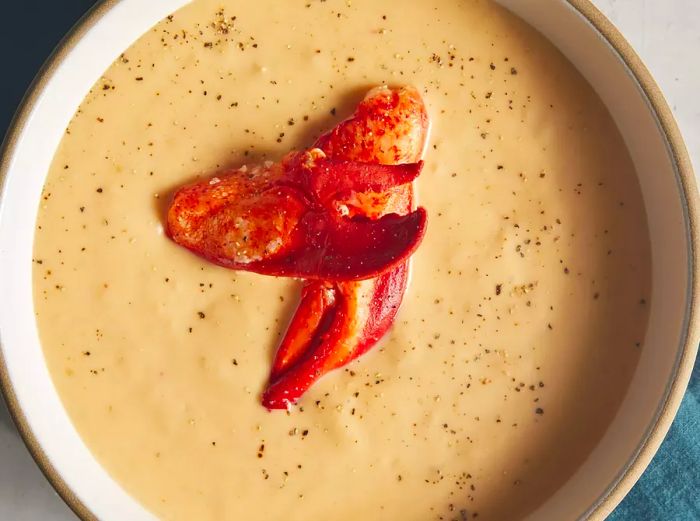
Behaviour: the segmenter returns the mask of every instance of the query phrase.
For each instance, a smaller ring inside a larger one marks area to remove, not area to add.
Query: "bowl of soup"
[[[37,79],[10,131],[2,154],[2,213],[0,218],[2,389],[27,447],[57,491],[81,519],[411,520],[448,519],[604,519],[644,471],[671,423],[690,375],[697,347],[697,191],[688,156],[667,104],[643,64],[613,26],[586,0],[511,0],[335,1],[122,0],[102,2],[68,36]],[[174,189],[190,180],[232,167],[278,159],[290,150],[308,148],[320,134],[350,116],[367,91],[382,85],[415,87],[425,102],[432,126],[415,195],[430,217],[425,240],[412,258],[409,286],[392,328],[369,354],[323,377],[288,411],[268,411],[259,404],[272,357],[299,297],[300,281],[224,269],[178,248],[165,234],[164,212]]]

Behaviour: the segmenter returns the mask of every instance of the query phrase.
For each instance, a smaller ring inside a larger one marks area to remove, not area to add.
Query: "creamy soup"
[[[489,1],[312,0],[197,0],[158,24],[120,57],[93,88],[68,127],[48,176],[37,222],[34,267],[36,313],[47,362],[64,404],[85,443],[114,478],[159,518],[178,520],[411,520],[518,519],[542,504],[585,460],[615,415],[643,347],[650,294],[650,253],[645,215],[633,165],[613,121],[594,91],[548,41],[513,15]],[[319,381],[290,412],[265,410],[259,403],[276,346],[296,305],[301,282],[217,268],[174,244],[163,233],[163,215],[173,189],[194,178],[233,166],[281,157],[287,151],[309,146],[318,134],[349,115],[369,88],[384,84],[414,84],[424,96],[433,124],[424,171],[417,184],[418,200],[429,212],[428,234],[413,260],[411,283],[394,327],[373,351]]]

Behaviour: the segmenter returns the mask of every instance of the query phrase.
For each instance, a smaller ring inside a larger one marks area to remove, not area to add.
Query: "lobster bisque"
[[[305,2],[196,0],[146,34],[103,75],[72,120],[49,173],[37,225],[34,275],[37,318],[48,365],[64,404],[85,443],[114,479],[159,518],[191,520],[349,520],[518,519],[540,505],[576,470],[600,439],[618,408],[643,347],[650,296],[650,256],[646,219],[634,168],[612,119],[592,88],[547,40],[514,16],[491,2],[368,0]],[[302,282],[228,270],[211,264],[176,246],[163,232],[164,213],[174,188],[219,170],[278,160],[290,150],[309,148],[321,134],[350,115],[369,89],[383,84],[416,86],[429,109],[432,129],[415,198],[429,213],[428,232],[412,259],[409,285],[395,323],[377,346],[352,363],[321,378],[290,412],[268,412],[260,403],[276,350],[297,303]]]

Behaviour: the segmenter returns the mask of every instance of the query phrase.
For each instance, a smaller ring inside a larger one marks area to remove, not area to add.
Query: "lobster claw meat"
[[[286,409],[293,404],[322,376],[332,370],[343,366],[360,356],[376,344],[392,324],[406,288],[408,265],[404,263],[381,276],[367,281],[343,283],[331,283],[319,281],[309,282],[304,286],[299,306],[277,351],[270,376],[270,383],[263,395],[263,405],[269,409]]]
[[[275,356],[268,386],[262,396],[262,404],[269,409],[287,409],[299,399],[313,383],[329,371],[347,364],[372,348],[391,327],[406,290],[409,272],[408,258],[372,279],[357,281],[308,280],[303,287],[300,302]],[[318,139],[315,146],[321,149],[329,159],[388,165],[403,165],[420,161],[428,137],[429,122],[426,108],[418,92],[410,87],[395,89],[380,87],[369,92],[352,116]],[[358,193],[345,204],[351,214],[380,220],[391,214],[409,215],[413,206],[413,191],[411,183],[391,187],[374,185],[371,194]],[[336,180],[333,186],[340,186],[345,180]]]
[[[290,153],[279,163],[270,162],[251,168],[245,167],[181,188],[175,194],[167,216],[167,233],[175,242],[212,262],[228,268],[270,275],[339,282],[373,278],[403,262],[418,246],[425,232],[427,216],[422,207],[403,216],[392,212],[375,220],[363,215],[350,215],[345,202],[361,197],[363,193],[382,192],[411,183],[421,172],[422,162],[393,166],[329,158],[318,148],[307,151]]]
[[[406,290],[409,271],[408,259],[424,237],[427,213],[422,208],[414,209],[413,182],[422,170],[421,158],[430,131],[427,111],[418,91],[410,86],[397,89],[382,87],[370,91],[352,116],[319,138],[311,151],[289,153],[281,162],[239,168],[177,190],[167,214],[166,232],[176,243],[220,266],[270,275],[305,278],[300,304],[277,351],[262,403],[269,409],[287,409],[323,375],[356,359],[376,344],[392,325]]]
[[[352,291],[347,293],[319,282],[322,287],[320,292],[306,286],[300,309],[301,313],[294,316],[291,326],[293,332],[292,336],[287,336],[290,342],[302,342],[303,350],[298,349],[299,345],[295,346],[280,345],[277,358],[271,373],[271,382],[263,396],[263,404],[269,409],[285,409],[298,400],[319,377],[329,371],[345,364],[352,357],[352,343],[347,341],[357,309],[357,302]],[[280,377],[274,378],[277,373],[281,373]],[[311,313],[304,312],[313,309]]]

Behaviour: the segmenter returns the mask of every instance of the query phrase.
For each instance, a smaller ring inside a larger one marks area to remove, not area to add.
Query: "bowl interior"
[[[8,144],[2,166],[5,174],[0,223],[0,247],[2,251],[0,327],[9,399],[28,443],[65,498],[84,514],[90,512],[99,518],[145,520],[153,517],[121,489],[100,466],[82,442],[61,405],[44,362],[34,318],[32,299],[32,250],[35,219],[45,176],[64,130],[87,91],[120,53],[161,18],[185,4],[188,0],[123,0],[105,3],[71,39],[56,58],[30,98]],[[686,348],[692,289],[690,217],[676,162],[664,130],[649,97],[616,50],[581,12],[566,0],[498,0],[552,40],[592,84],[612,114],[624,138],[637,169],[648,217],[652,247],[652,293],[649,325],[640,362],[624,402],[606,434],[587,461],[555,495],[532,514],[532,518],[563,519],[583,517],[595,511],[598,517],[616,505],[617,495],[601,507],[600,502],[623,477],[655,425],[672,389],[677,402],[680,389],[670,387]],[[655,436],[663,436],[671,418],[667,418]],[[579,1],[585,11],[590,14],[588,2]],[[632,485],[627,479],[621,490]],[[687,358],[683,366],[693,365]]]

